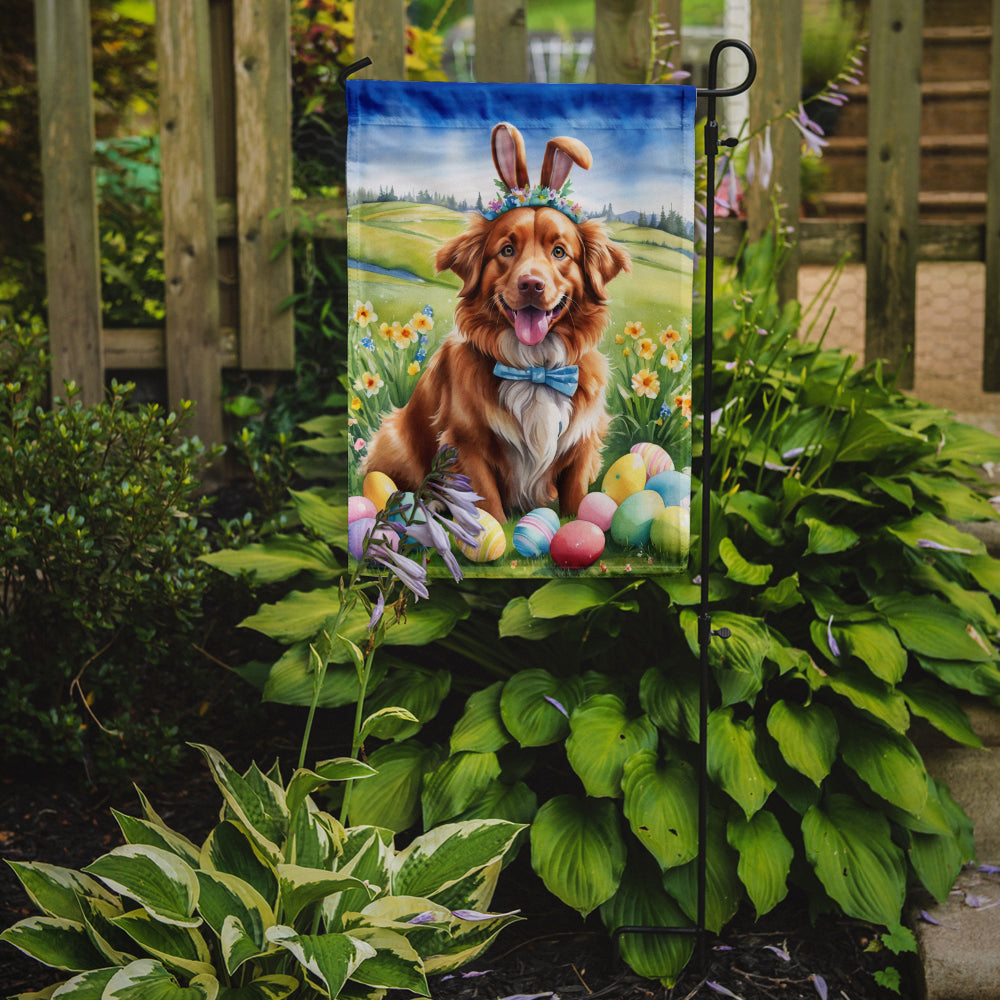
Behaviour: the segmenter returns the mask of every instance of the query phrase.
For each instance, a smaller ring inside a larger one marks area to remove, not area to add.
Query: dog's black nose
[[[545,289],[545,281],[538,276],[530,274],[526,274],[521,276],[518,280],[518,289],[522,294],[531,295],[540,295]]]

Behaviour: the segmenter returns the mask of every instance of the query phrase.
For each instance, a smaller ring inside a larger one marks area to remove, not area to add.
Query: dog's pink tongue
[[[549,324],[548,315],[545,311],[528,305],[516,311],[515,316],[515,333],[519,341],[526,345],[531,346],[538,344],[546,336]]]

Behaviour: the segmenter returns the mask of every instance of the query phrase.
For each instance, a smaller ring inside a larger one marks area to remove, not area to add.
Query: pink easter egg
[[[600,529],[605,532],[609,530],[618,505],[611,496],[603,492],[594,492],[586,495],[581,502],[578,512],[578,518],[596,525]]]
[[[674,470],[674,464],[669,454],[660,446],[650,442],[642,442],[631,447],[630,452],[641,457],[645,465],[648,479],[662,472]]]
[[[351,557],[356,560],[360,560],[364,552],[365,541],[369,534],[376,530],[375,540],[388,545],[394,550],[399,550],[399,535],[391,526],[383,524],[376,529],[376,518],[360,518],[349,525],[348,530],[348,550]]]
[[[583,520],[576,520],[563,525],[554,535],[550,544],[549,554],[555,563],[563,568],[574,569],[583,569],[593,564],[601,555],[605,546],[604,534],[599,527],[591,522]]]
[[[362,518],[375,518],[378,512],[374,502],[365,496],[350,496],[348,499],[348,524],[352,524],[353,522]]]

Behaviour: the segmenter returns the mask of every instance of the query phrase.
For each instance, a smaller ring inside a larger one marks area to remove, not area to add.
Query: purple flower
[[[832,613],[828,621],[827,635],[828,645],[833,656],[839,658],[841,655],[841,651],[839,646],[834,637],[832,630],[833,617]]]
[[[760,187],[765,190],[769,187],[774,164],[774,156],[771,141],[771,126],[767,124],[762,137],[758,137],[758,142],[752,145],[747,168],[747,182],[752,185],[756,180]]]
[[[406,922],[409,924],[417,925],[434,922],[436,921],[436,914],[432,911],[425,911],[415,916]]]
[[[921,548],[925,548],[970,555],[972,554],[971,550],[963,548],[953,547],[928,539],[921,538],[917,540],[917,546]]]
[[[568,718],[569,714],[563,705],[558,700],[551,696],[545,695],[544,700],[552,705],[563,715]]]
[[[828,994],[828,989],[825,980],[819,974],[813,974],[811,977],[815,989],[821,1000],[827,1000]]]
[[[518,914],[521,910],[510,911],[506,913],[486,913],[472,910],[461,909],[449,911],[459,919],[471,922],[477,922],[490,920],[499,917],[513,916]]]
[[[801,102],[798,107],[798,113],[789,113],[792,122],[800,132],[808,152],[818,156],[822,156],[822,149],[829,143],[821,136],[825,135],[822,128],[808,116]]]
[[[376,628],[383,615],[385,606],[384,594],[379,590],[376,604],[374,608],[368,624],[367,629],[370,632]]]
[[[366,557],[387,569],[405,586],[418,597],[428,598],[429,594],[426,585],[426,569],[420,564],[395,550],[376,538],[374,531],[365,548]]]

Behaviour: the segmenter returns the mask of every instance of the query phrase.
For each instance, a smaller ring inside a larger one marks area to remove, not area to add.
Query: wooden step
[[[986,192],[920,192],[918,201],[920,217],[925,220],[941,220],[974,222],[981,223],[985,217],[986,201]],[[825,217],[860,220],[864,220],[866,215],[867,197],[863,191],[849,192],[829,192],[815,198]]]
[[[941,26],[925,28],[923,35],[923,51],[921,63],[921,78],[926,83],[963,80],[988,80],[990,75],[990,51],[992,32],[990,25],[975,25],[970,27],[952,26]]]
[[[952,25],[958,21],[965,25],[989,25],[991,21],[991,0],[924,0],[924,13],[923,18],[925,28]]]

